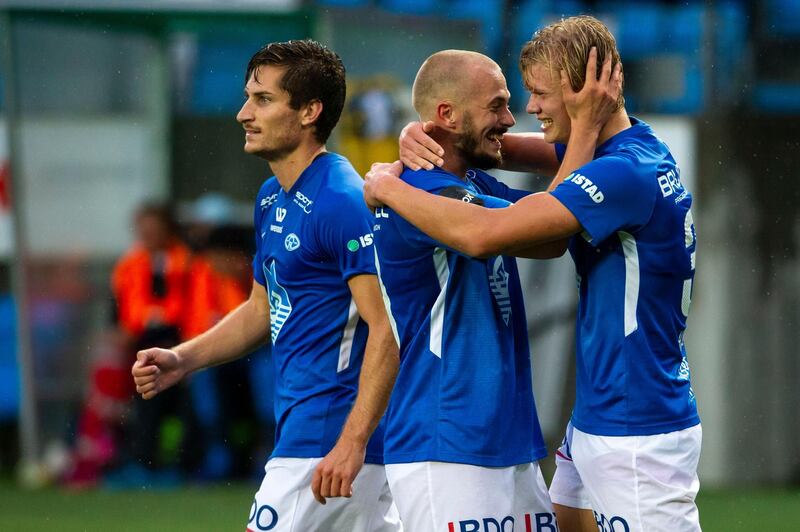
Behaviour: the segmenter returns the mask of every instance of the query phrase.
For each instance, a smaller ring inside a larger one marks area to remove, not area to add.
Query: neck
[[[628,128],[632,125],[624,107],[614,113],[601,130],[598,138],[597,145],[600,145],[615,135]]]
[[[460,151],[455,145],[457,140],[457,136],[441,128],[437,127],[431,132],[431,136],[444,150],[442,169],[463,179],[469,167],[467,163],[460,155]]]
[[[317,143],[301,143],[301,145],[290,153],[278,160],[273,161],[269,161],[271,169],[284,191],[289,191],[294,185],[301,174],[319,154],[326,152],[325,145],[321,145]]]

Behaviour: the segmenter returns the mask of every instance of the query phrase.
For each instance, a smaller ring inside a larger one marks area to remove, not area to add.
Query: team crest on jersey
[[[275,343],[284,324],[290,315],[292,310],[292,306],[287,292],[280,284],[277,279],[275,261],[273,260],[268,269],[265,263],[262,267],[268,284],[270,308],[270,315],[271,335],[273,344]]]
[[[504,323],[508,326],[510,317],[512,312],[511,307],[511,302],[509,294],[509,275],[506,271],[504,266],[503,257],[497,256],[492,266],[492,270],[489,276],[490,287],[501,313]]]
[[[285,239],[285,247],[287,251],[294,251],[300,247],[300,240],[298,236],[294,233],[290,233]]]

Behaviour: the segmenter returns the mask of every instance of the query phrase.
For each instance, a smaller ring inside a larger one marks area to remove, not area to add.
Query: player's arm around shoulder
[[[377,276],[373,274],[359,274],[348,279],[348,285],[361,318],[368,324],[369,332],[360,374],[358,395],[335,446],[318,465],[313,475],[311,488],[317,501],[324,505],[327,497],[350,497],[352,493],[352,484],[364,463],[368,441],[386,410],[399,366],[399,351],[394,333],[384,303]]]
[[[254,280],[249,298],[209,330],[171,349],[152,348],[139,351],[131,371],[136,385],[136,391],[145,399],[150,399],[162,391],[172,386],[194,371],[234,360],[251,352],[266,341],[270,330],[269,313],[269,303],[265,287]]]

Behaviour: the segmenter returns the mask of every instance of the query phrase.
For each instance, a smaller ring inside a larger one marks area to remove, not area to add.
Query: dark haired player
[[[390,496],[383,466],[382,431],[377,419],[364,417],[362,403],[378,406],[368,410],[384,412],[398,363],[398,349],[385,310],[375,270],[371,217],[362,200],[362,181],[345,157],[327,152],[324,145],[340,115],[345,97],[345,68],[336,54],[312,40],[268,44],[251,58],[246,74],[245,101],[236,118],[245,128],[245,151],[267,160],[275,175],[262,185],[255,204],[256,253],[253,264],[255,278],[250,298],[209,331],[170,350],[152,349],[141,351],[133,370],[138,392],[148,399],[198,369],[230,361],[252,351],[271,336],[276,379],[276,443],[249,515],[248,531],[393,531],[402,529]],[[346,495],[318,505],[310,488],[316,469],[328,453],[326,470],[340,473],[325,476],[318,490],[322,497]],[[356,402],[360,370],[365,374]],[[343,465],[338,456],[357,457]],[[363,460],[367,463],[353,483]]]

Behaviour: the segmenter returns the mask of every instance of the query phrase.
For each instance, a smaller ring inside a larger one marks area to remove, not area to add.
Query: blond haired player
[[[548,192],[527,196],[506,209],[487,209],[422,193],[397,179],[397,166],[378,165],[368,174],[365,195],[369,204],[389,206],[429,236],[469,255],[514,254],[523,248],[568,238],[579,281],[580,301],[577,326],[577,381],[575,406],[565,440],[557,455],[557,471],[550,491],[562,529],[632,531],[695,531],[701,529],[695,499],[699,486],[696,470],[701,446],[701,430],[683,338],[694,276],[696,239],[691,212],[692,196],[680,181],[680,171],[668,148],[644,122],[627,115],[622,97],[610,119],[599,123],[574,113],[586,88],[596,84],[596,64],[621,64],[614,39],[606,27],[596,19],[584,16],[569,18],[541,29],[522,50],[520,65],[531,96],[526,110],[540,120],[545,141],[554,144],[565,178]],[[577,513],[570,509],[594,510]]]

